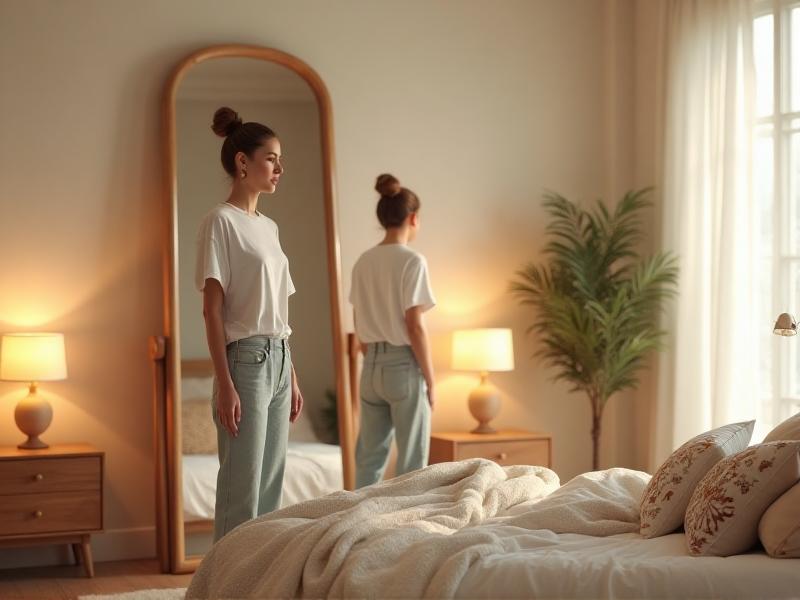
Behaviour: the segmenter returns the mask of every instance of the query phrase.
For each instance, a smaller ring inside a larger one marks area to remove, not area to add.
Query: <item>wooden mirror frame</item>
[[[320,117],[324,204],[334,362],[336,381],[339,439],[342,452],[344,489],[353,489],[355,482],[354,440],[352,400],[349,396],[347,356],[350,349],[342,324],[342,303],[340,269],[340,251],[337,227],[334,176],[335,166],[331,101],[323,81],[313,69],[296,57],[275,49],[248,45],[223,45],[202,49],[193,53],[180,62],[168,79],[163,100],[163,152],[165,163],[165,183],[163,208],[164,336],[154,336],[150,342],[150,355],[154,363],[154,447],[156,455],[156,532],[158,556],[162,571],[181,573],[194,571],[202,558],[185,555],[184,523],[182,511],[181,464],[181,413],[179,400],[181,372],[177,277],[178,269],[176,103],[178,87],[189,68],[203,61],[218,58],[250,58],[272,62],[291,69],[307,82],[316,97]]]

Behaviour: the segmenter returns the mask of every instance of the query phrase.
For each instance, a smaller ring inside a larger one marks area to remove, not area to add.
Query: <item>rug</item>
[[[186,588],[166,588],[162,589],[146,589],[116,594],[100,595],[80,595],[77,600],[183,600],[186,592]]]

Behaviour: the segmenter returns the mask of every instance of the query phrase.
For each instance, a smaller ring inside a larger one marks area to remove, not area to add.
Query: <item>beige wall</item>
[[[649,223],[649,234],[646,239],[646,250],[653,253],[660,248],[662,199],[660,191],[662,123],[663,97],[662,77],[663,57],[660,52],[660,39],[659,18],[663,11],[661,3],[648,0],[636,0],[635,9],[634,50],[635,108],[634,112],[635,134],[633,146],[636,150],[632,163],[632,170],[635,186],[656,185],[653,196],[654,206]],[[658,357],[652,356],[648,370],[643,376],[636,405],[634,428],[634,452],[637,462],[637,468],[653,471],[664,457],[655,457],[651,433],[657,425],[655,421],[658,368]]]
[[[286,50],[310,64],[326,82],[333,101],[344,291],[356,257],[381,237],[374,216],[373,177],[388,170],[422,198],[422,230],[416,247],[427,256],[439,305],[429,316],[439,380],[439,402],[434,418],[434,429],[463,429],[471,426],[464,399],[475,378],[447,370],[449,334],[455,327],[510,326],[515,332],[516,370],[491,377],[507,396],[496,425],[525,427],[553,432],[555,468],[564,480],[590,467],[589,402],[548,381],[550,373],[530,357],[534,346],[524,333],[532,318],[506,291],[515,270],[540,252],[544,221],[539,199],[545,187],[575,198],[591,199],[623,186],[630,156],[617,150],[628,141],[625,98],[608,94],[621,80],[630,82],[629,59],[617,72],[616,61],[631,50],[630,2],[577,0],[481,2],[468,0],[433,2],[310,2],[143,0],[135,2],[10,0],[0,4],[0,207],[0,330],[49,329],[66,332],[70,379],[41,387],[52,396],[56,417],[45,437],[52,443],[84,439],[107,451],[106,534],[93,541],[98,559],[153,554],[151,375],[146,350],[147,335],[161,331],[161,268],[159,244],[161,210],[160,95],[169,72],[184,55],[206,45],[235,42],[258,44]],[[0,383],[0,444],[14,444],[20,439],[10,415],[23,387]],[[618,428],[604,459],[604,464],[638,464],[631,444],[615,442],[630,432]],[[0,563],[10,565],[25,553],[3,552]]]

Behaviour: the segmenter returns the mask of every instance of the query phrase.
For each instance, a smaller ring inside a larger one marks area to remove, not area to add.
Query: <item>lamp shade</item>
[[[483,329],[458,330],[453,333],[452,360],[452,368],[457,370],[480,371],[513,371],[514,365],[512,333],[510,329],[500,328]]]
[[[781,313],[776,320],[773,330],[773,334],[784,336],[792,336],[797,334],[797,324],[795,319],[790,313]]]
[[[66,379],[67,375],[64,340],[63,334],[57,333],[13,333],[3,335],[0,350],[0,380],[13,381],[35,382],[61,380]]]

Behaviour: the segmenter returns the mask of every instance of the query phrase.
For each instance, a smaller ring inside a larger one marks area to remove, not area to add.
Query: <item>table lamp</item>
[[[489,328],[484,329],[456,330],[453,335],[452,358],[452,368],[457,370],[480,371],[480,384],[470,392],[468,403],[470,412],[479,424],[471,433],[493,433],[497,431],[488,424],[499,413],[501,402],[499,391],[488,380],[488,371],[509,371],[514,369],[512,334],[511,329]]]
[[[50,447],[38,437],[48,428],[52,420],[52,408],[49,402],[37,393],[37,383],[43,381],[66,380],[67,374],[63,333],[13,333],[3,335],[0,347],[0,380],[29,382],[29,394],[18,403],[15,409],[15,420],[19,429],[29,437],[26,441],[17,446],[22,449],[42,449]]]

